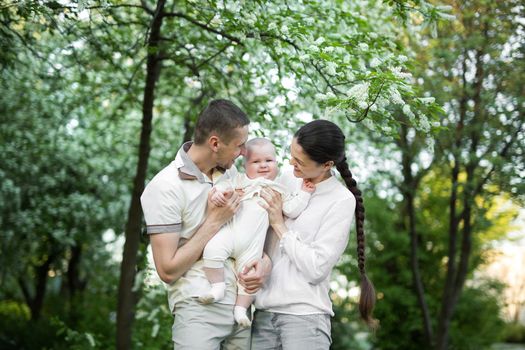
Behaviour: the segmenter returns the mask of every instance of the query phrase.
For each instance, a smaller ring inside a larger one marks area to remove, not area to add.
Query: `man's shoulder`
[[[147,184],[145,188],[144,193],[148,193],[161,191],[165,191],[182,185],[180,178],[178,175],[178,170],[176,166],[174,161],[168,165],[157,173]]]
[[[235,165],[232,165],[231,167],[225,170],[224,175],[226,177],[230,178],[234,178],[239,175],[244,175],[240,173],[239,173]]]

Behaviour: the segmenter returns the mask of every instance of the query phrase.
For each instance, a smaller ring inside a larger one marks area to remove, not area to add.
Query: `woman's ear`
[[[328,161],[324,163],[324,165],[325,169],[329,170],[330,169],[334,166],[334,161]]]

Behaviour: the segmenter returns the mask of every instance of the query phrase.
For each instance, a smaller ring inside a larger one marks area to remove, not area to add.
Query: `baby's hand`
[[[315,190],[315,184],[310,181],[311,180],[304,179],[301,188],[302,190],[309,193],[313,193]]]
[[[230,198],[233,192],[231,191],[227,191],[223,192],[219,191],[215,191],[212,195],[210,199],[210,200],[215,206],[220,207],[221,207],[227,204],[227,200]]]

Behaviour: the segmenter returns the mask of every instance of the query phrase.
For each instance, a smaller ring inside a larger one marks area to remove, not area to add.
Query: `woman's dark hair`
[[[356,200],[355,217],[357,241],[357,250],[358,266],[361,277],[361,291],[359,303],[359,309],[362,319],[370,326],[374,328],[377,326],[377,321],[373,319],[372,314],[376,299],[374,286],[368,278],[365,269],[365,247],[364,224],[365,210],[361,191],[358,189],[357,184],[350,171],[345,154],[345,137],[340,128],[335,124],[326,120],[315,120],[304,125],[295,133],[294,137],[305,153],[314,161],[320,164],[333,161],[342,177],[347,187],[353,194]]]

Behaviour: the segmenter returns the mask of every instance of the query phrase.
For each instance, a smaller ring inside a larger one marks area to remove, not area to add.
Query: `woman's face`
[[[291,156],[290,163],[294,168],[294,176],[300,178],[307,179],[311,180],[314,184],[318,183],[331,176],[330,169],[333,164],[332,162],[328,162],[320,164],[314,161],[304,152],[302,147],[298,144],[296,138],[293,138],[291,146]]]

